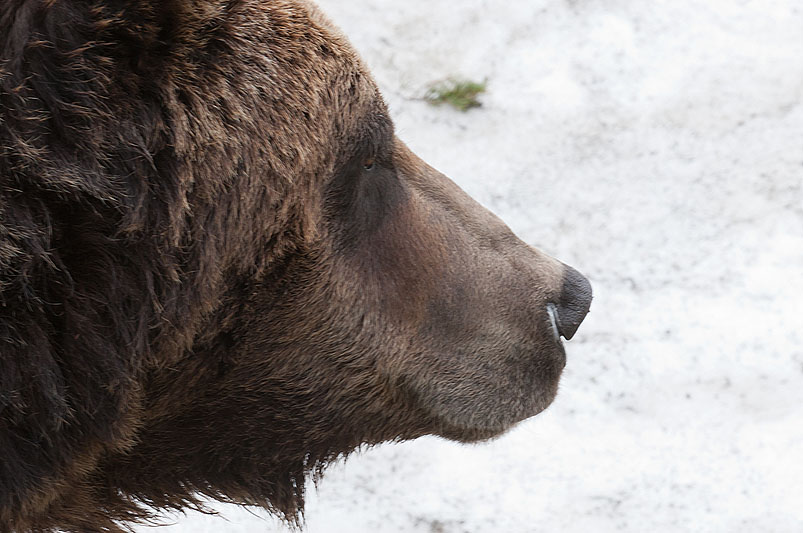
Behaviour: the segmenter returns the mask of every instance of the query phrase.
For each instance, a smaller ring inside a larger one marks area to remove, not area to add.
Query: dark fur
[[[149,517],[147,506],[176,509],[197,504],[197,495],[262,506],[293,520],[302,508],[305,475],[361,445],[434,433],[461,440],[487,439],[551,402],[563,362],[536,307],[560,290],[561,266],[516,241],[505,227],[397,142],[377,89],[344,39],[309,5],[302,1],[4,0],[0,10],[0,532],[37,530],[118,531],[122,523]],[[491,316],[507,325],[490,329]]]

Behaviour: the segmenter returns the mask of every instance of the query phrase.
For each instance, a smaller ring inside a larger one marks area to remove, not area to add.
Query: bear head
[[[466,443],[491,438],[549,406],[566,360],[560,336],[570,339],[590,308],[591,286],[577,271],[523,243],[501,221],[415,155],[397,138],[386,105],[364,65],[340,32],[308,1],[8,0],[0,11],[0,107],[0,456],[0,531],[56,528],[117,530],[120,522],[145,518],[150,509],[197,505],[199,495],[264,507],[293,520],[302,510],[305,476],[361,446],[434,434]]]

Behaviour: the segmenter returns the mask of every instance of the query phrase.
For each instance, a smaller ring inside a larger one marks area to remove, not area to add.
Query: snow
[[[502,217],[524,239],[579,269],[590,278],[596,292],[591,314],[567,347],[569,359],[557,401],[545,412],[490,443],[466,446],[431,437],[364,451],[329,469],[317,491],[311,489],[305,523],[308,533],[371,532],[558,532],[750,532],[797,533],[803,530],[803,232],[803,6],[795,0],[655,0],[464,0],[458,3],[448,0],[323,0],[318,3],[348,35],[371,68],[390,106],[399,134],[417,153]],[[165,518],[176,523],[160,532],[290,531],[264,513],[216,504],[225,519],[193,513]],[[464,114],[420,101],[429,83],[452,76],[488,81],[482,108]]]

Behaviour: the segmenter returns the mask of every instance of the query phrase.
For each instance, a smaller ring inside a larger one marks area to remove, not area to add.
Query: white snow
[[[317,492],[310,490],[306,528],[309,533],[410,532],[604,533],[627,532],[800,533],[803,529],[803,90],[803,4],[795,0],[507,0],[350,0],[321,0],[320,5],[340,25],[369,64],[388,101],[400,135],[418,154],[504,218],[522,238],[581,270],[591,279],[596,294],[591,313],[567,348],[569,361],[555,405],[492,443],[465,446],[434,438],[373,448],[329,469]],[[165,518],[177,523],[161,532],[290,531],[263,513],[218,505],[226,520],[195,514]],[[429,83],[452,76],[488,81],[483,107],[464,114],[420,101]]]

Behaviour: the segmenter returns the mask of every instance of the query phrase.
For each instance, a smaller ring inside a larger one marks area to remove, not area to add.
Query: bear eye
[[[366,171],[370,171],[374,169],[375,163],[374,159],[368,159],[363,162],[363,167]]]

